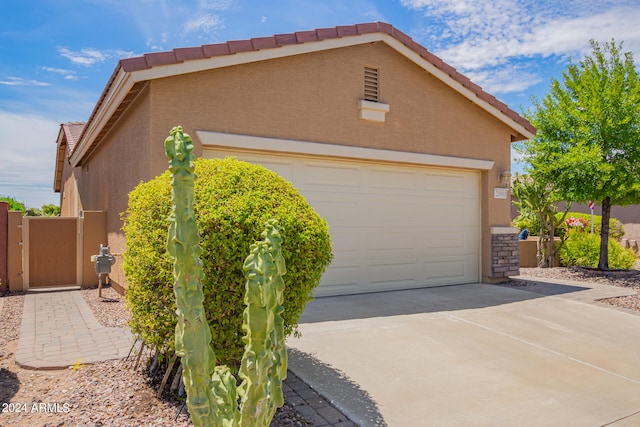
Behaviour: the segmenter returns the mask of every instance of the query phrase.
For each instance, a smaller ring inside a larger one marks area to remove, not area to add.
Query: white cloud
[[[640,50],[640,13],[640,0],[631,0],[623,3],[615,0],[568,0],[560,2],[552,0],[401,0],[401,4],[407,8],[422,12],[424,20],[414,32],[416,38],[431,50],[482,86],[497,93],[505,93],[523,91],[541,81],[536,72],[513,66],[523,60],[556,58],[563,61],[570,57],[577,60],[590,51],[589,40],[608,41],[614,38],[618,41],[625,41],[624,50]]]
[[[475,82],[482,82],[482,86],[485,91],[494,94],[502,94],[520,92],[541,82],[542,78],[536,73],[529,71],[524,67],[518,65],[506,64],[507,65],[467,72],[465,75]]]
[[[114,59],[118,59],[133,56],[134,52],[117,49],[102,50],[104,51],[91,48],[85,48],[76,51],[63,47],[57,49],[61,56],[67,58],[75,65],[90,66],[108,61]]]
[[[184,29],[186,33],[193,32],[198,32],[200,31],[206,33],[219,29],[224,28],[223,20],[218,16],[211,14],[206,13],[198,16],[196,18],[192,19],[185,23]]]
[[[43,70],[50,73],[62,75],[65,80],[70,80],[74,81],[79,79],[78,78],[75,71],[71,70],[57,68],[49,67],[42,67]]]
[[[41,117],[17,114],[0,110],[0,126],[3,130],[4,143],[0,145],[0,156],[3,160],[3,169],[0,175],[0,194],[16,198],[31,207],[39,207],[44,204],[55,203],[58,197],[52,190],[55,163],[56,147],[56,139],[59,127],[59,123]]]
[[[60,55],[70,60],[73,64],[86,66],[90,66],[99,63],[104,62],[109,57],[104,53],[95,49],[91,49],[87,48],[76,51],[66,48],[59,48]]]
[[[38,80],[26,79],[19,77],[8,77],[4,80],[0,80],[0,85],[11,86],[50,86],[50,83],[43,82]]]

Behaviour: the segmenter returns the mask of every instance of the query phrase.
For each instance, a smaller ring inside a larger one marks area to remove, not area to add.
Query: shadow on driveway
[[[360,425],[377,426],[387,426],[380,412],[376,403],[367,392],[343,373],[309,354],[293,348],[288,348],[288,366],[294,373],[300,372],[305,374],[305,382],[316,385],[317,391],[344,413],[348,417]],[[330,384],[331,397],[327,394],[322,385]]]
[[[530,282],[536,286],[513,286],[480,284],[458,285],[454,288],[447,286],[408,290],[318,298],[308,303],[299,321],[299,324],[405,315],[452,311],[483,308],[523,301],[547,296],[564,294],[590,289],[585,287],[557,284]]]

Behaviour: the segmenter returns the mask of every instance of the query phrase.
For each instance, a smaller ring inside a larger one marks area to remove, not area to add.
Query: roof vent
[[[377,68],[369,67],[365,66],[364,71],[364,99],[368,101],[377,102],[379,101],[379,82],[378,75],[379,71]]]

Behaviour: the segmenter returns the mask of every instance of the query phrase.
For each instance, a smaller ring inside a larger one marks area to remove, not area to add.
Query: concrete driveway
[[[422,426],[640,426],[640,315],[593,302],[600,298],[634,293],[621,288],[570,282],[549,282],[521,289],[478,284],[316,299],[309,304],[301,319],[302,338],[289,338],[290,369],[360,425]]]

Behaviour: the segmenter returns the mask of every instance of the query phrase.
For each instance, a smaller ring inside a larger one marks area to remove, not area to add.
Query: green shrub
[[[599,259],[600,249],[600,236],[597,234],[575,230],[569,232],[569,235],[565,243],[560,252],[560,260],[562,265],[567,266],[574,266],[597,267]],[[610,237],[608,246],[609,254],[609,267],[616,269],[630,269],[634,267],[636,260],[635,253],[630,249],[625,248],[616,240]]]
[[[527,228],[531,235],[538,235],[540,231],[540,224],[537,218],[533,215],[520,215],[511,222],[513,226],[521,230]],[[624,235],[624,226],[617,218],[610,218],[609,226],[610,225],[609,237],[616,239],[621,239]],[[586,230],[590,232],[591,214],[580,213],[576,212],[568,212],[564,220],[571,218],[571,217],[586,220],[588,223]],[[594,215],[594,233],[599,235],[601,231],[602,217],[599,215]],[[555,235],[562,237],[566,233],[567,229],[566,223],[555,229]],[[555,214],[558,221],[562,218],[565,212],[559,212]]]
[[[285,279],[284,308],[285,335],[297,332],[297,321],[332,258],[331,245],[327,224],[289,182],[263,167],[228,158],[211,160],[203,159],[196,160],[195,208],[203,252],[201,257],[205,276],[203,283],[205,311],[211,330],[214,349],[221,363],[237,367],[243,352],[242,334],[241,330],[245,281],[242,268],[251,244],[258,240],[267,219],[276,218],[283,229],[283,253],[287,268]],[[132,332],[158,348],[167,347],[172,349],[174,344],[175,306],[173,291],[172,263],[166,255],[167,221],[171,208],[171,186],[169,171],[148,182],[139,184],[129,195],[128,210],[123,215],[127,247],[124,254],[124,269],[128,284],[125,299],[132,313],[130,324]]]

